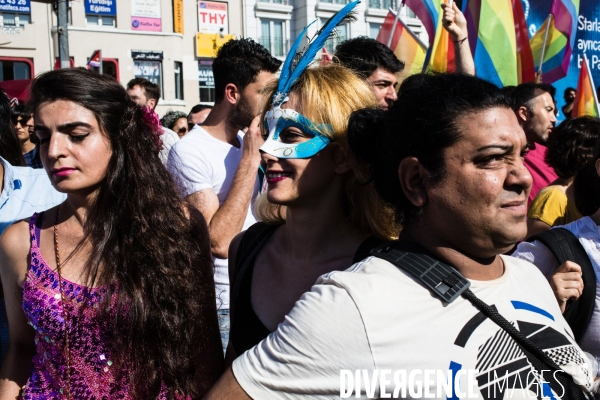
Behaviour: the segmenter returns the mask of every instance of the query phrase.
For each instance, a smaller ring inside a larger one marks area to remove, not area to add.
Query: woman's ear
[[[595,168],[598,175],[600,176],[600,158],[595,161]]]
[[[414,206],[419,207],[423,207],[427,201],[427,193],[425,188],[424,181],[426,174],[425,170],[416,157],[408,157],[402,160],[398,168],[398,176],[401,187],[405,195]]]

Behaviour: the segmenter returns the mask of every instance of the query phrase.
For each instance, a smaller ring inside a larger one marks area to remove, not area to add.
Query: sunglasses
[[[183,127],[181,128],[177,131],[178,134],[182,134],[187,133],[188,129],[189,128]]]

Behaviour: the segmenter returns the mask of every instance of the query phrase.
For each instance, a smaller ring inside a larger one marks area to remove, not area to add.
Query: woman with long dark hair
[[[112,78],[80,69],[66,69],[42,74],[31,85],[31,98],[42,161],[54,187],[68,196],[63,204],[10,226],[0,240],[0,259],[2,283],[5,290],[11,340],[8,353],[0,374],[0,397],[13,399],[22,387],[22,398],[112,398],[156,398],[199,397],[217,378],[223,366],[215,308],[212,267],[206,224],[198,211],[180,201],[175,186],[158,156],[157,143],[158,127]]]

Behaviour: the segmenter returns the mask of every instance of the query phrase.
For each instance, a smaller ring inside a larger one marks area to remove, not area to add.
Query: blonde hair
[[[332,130],[322,130],[322,134],[330,138],[336,143],[350,156],[353,167],[346,175],[346,196],[344,205],[348,219],[355,226],[382,238],[396,238],[400,228],[395,224],[393,210],[383,204],[379,198],[372,183],[368,183],[369,175],[367,167],[351,156],[347,139],[348,120],[352,112],[364,108],[376,108],[377,103],[369,85],[349,69],[337,64],[330,64],[307,69],[293,86],[290,96],[296,97],[298,106],[296,110],[317,124],[328,124]],[[259,221],[275,224],[285,223],[285,206],[269,203],[265,192],[256,201],[253,209]],[[276,91],[276,82],[264,89],[268,100],[261,115],[262,120],[271,108],[270,100]],[[264,137],[268,135],[261,123]]]

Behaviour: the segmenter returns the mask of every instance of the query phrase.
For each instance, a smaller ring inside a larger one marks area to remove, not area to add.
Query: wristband
[[[454,43],[461,44],[468,39],[468,36],[466,36],[466,37],[460,40],[455,40]]]

